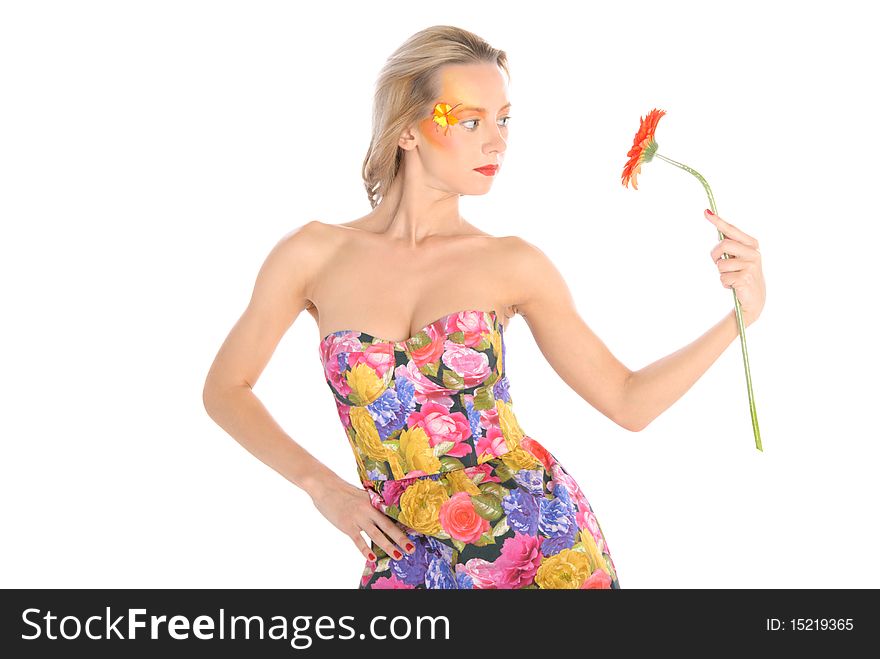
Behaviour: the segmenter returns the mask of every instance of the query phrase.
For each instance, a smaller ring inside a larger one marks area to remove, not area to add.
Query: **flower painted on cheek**
[[[447,103],[439,102],[434,106],[433,121],[438,125],[444,129],[444,135],[447,135],[449,127],[459,122],[458,118],[451,113],[454,108],[461,104],[460,103],[455,106],[451,106]]]

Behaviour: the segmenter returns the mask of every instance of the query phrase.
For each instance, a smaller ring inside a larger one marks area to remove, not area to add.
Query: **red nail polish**
[[[401,558],[402,556],[402,555],[399,551],[395,549],[393,552],[394,557],[397,559]]]
[[[414,549],[414,545],[411,543],[407,543],[406,545],[406,549],[409,551],[411,551]]]
[[[370,551],[368,555],[369,559],[369,560],[374,561],[376,560],[376,556],[371,552]]]
[[[712,209],[706,209],[706,211],[709,215],[713,215],[714,217],[714,213],[710,210]]]

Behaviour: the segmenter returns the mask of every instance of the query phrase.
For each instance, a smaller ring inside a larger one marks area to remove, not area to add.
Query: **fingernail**
[[[706,209],[706,211],[705,212],[710,215],[714,215],[714,213],[710,210],[712,209]]]
[[[395,549],[393,552],[394,557],[397,559],[401,558],[402,556],[402,555],[399,551]]]
[[[376,560],[376,556],[371,552],[368,553],[369,560],[374,561]]]
[[[414,546],[413,544],[408,542],[406,545],[406,549],[411,552],[414,550]]]

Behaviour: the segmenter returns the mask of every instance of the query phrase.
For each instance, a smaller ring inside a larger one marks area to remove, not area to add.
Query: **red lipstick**
[[[477,168],[473,171],[476,171],[487,176],[493,176],[497,173],[499,166],[497,165],[488,165],[483,167]]]

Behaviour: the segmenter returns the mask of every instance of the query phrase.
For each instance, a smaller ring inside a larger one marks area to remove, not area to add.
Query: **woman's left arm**
[[[622,427],[635,432],[642,430],[688,390],[739,334],[734,309],[703,335],[683,348],[637,371],[632,371],[613,355],[577,312],[565,281],[546,255],[531,243],[518,238],[517,255],[510,263],[516,263],[522,300],[514,306],[526,321],[542,353],[559,376],[587,402]],[[760,315],[765,299],[765,288],[757,240],[716,216],[709,217],[726,237],[709,252],[721,273],[721,283],[726,288],[735,288],[740,303],[744,325],[748,326]],[[731,258],[721,258],[726,252]]]
[[[635,372],[628,378],[624,400],[630,421],[638,430],[642,429],[680,398],[708,369],[739,334],[735,311],[733,309],[705,333],[688,345]],[[735,289],[739,301],[744,326],[748,327],[758,318],[764,306],[766,292],[761,257],[756,239],[719,217],[706,211],[705,216],[726,236],[709,252],[718,269],[722,287]],[[730,258],[722,258],[725,252]]]

